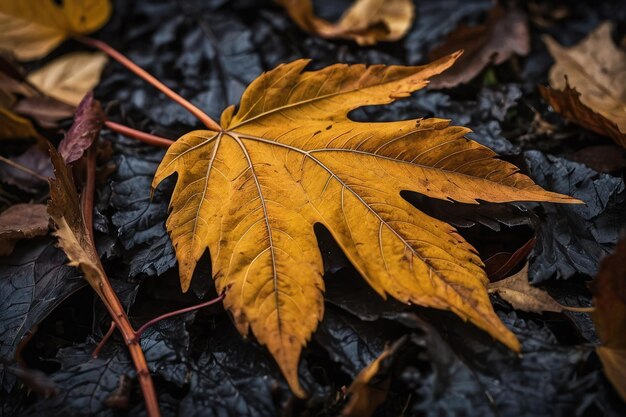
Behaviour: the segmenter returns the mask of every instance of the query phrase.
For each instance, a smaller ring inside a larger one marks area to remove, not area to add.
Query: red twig
[[[187,110],[210,129],[217,131],[222,131],[221,127],[209,116],[200,109],[184,98],[172,90],[156,78],[147,72],[122,54],[106,43],[102,41],[87,37],[76,37],[76,39],[84,44],[102,51],[134,73],[152,85],[171,99],[179,104]]]
[[[116,327],[115,321],[111,321],[111,324],[109,329],[98,344],[96,348],[94,350],[92,354],[92,356],[95,360],[98,356],[102,349],[115,331]]]
[[[223,293],[215,298],[211,300],[192,306],[167,313],[150,320],[141,326],[135,333],[136,340],[139,340],[143,332],[151,326],[162,320],[178,315],[197,310],[214,304],[220,301],[224,298],[225,294]]]
[[[144,132],[110,121],[105,121],[104,126],[114,132],[122,134],[122,135],[136,139],[154,146],[160,147],[167,148],[172,145],[174,141]]]

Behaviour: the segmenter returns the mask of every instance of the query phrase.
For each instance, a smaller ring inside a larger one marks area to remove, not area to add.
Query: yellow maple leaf
[[[109,19],[111,12],[111,5],[109,0],[64,0],[61,4],[53,0],[0,0],[0,49],[7,49],[11,51],[21,60],[31,60],[44,56],[69,36],[84,34],[92,32],[103,26]]]
[[[400,196],[400,191],[411,190],[433,198],[469,203],[522,201],[579,202],[572,198],[543,190],[513,165],[495,158],[495,152],[464,137],[470,129],[450,125],[448,120],[433,118],[380,123],[353,122],[347,113],[362,106],[388,104],[425,86],[428,79],[450,67],[460,54],[456,53],[421,67],[337,64],[318,71],[304,71],[308,59],[281,65],[255,79],[244,93],[238,109],[229,106],[221,116],[222,131],[201,130],[186,134],[170,147],[155,175],[153,188],[173,173],[179,174],[171,202],[167,227],[177,253],[182,288],[187,291],[196,263],[208,247],[210,252],[217,292],[226,291],[225,306],[232,312],[239,331],[245,335],[251,328],[258,341],[269,348],[295,394],[304,395],[298,381],[297,369],[300,353],[323,315],[323,265],[314,230],[315,223],[324,225],[368,284],[383,297],[389,295],[403,302],[449,310],[478,326],[515,351],[520,348],[517,338],[498,320],[486,292],[487,279],[476,251],[449,225],[419,211]]]

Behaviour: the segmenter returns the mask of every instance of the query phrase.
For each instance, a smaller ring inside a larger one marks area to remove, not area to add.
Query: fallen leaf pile
[[[610,137],[618,144],[626,148],[626,52],[615,45],[611,37],[612,24],[604,23],[577,45],[567,48],[560,45],[550,37],[546,37],[545,41],[556,62],[549,72],[550,87],[540,86],[540,91],[547,102],[558,112],[571,121],[597,133]]]
[[[179,174],[172,198],[167,225],[178,258],[182,289],[188,290],[197,261],[209,248],[217,292],[227,292],[223,304],[232,311],[237,327],[244,336],[250,328],[258,340],[271,351],[295,393],[305,395],[296,377],[300,353],[323,316],[323,267],[313,227],[317,223],[325,225],[358,272],[382,296],[390,295],[402,302],[449,310],[478,326],[512,349],[519,350],[518,341],[494,314],[485,288],[487,280],[476,252],[451,226],[421,213],[400,196],[402,190],[416,191],[433,198],[464,203],[521,201],[580,202],[563,195],[547,192],[487,148],[465,138],[469,129],[449,125],[448,121],[434,118],[382,123],[360,123],[349,120],[347,113],[362,106],[388,104],[426,86],[429,78],[449,68],[460,55],[455,54],[421,67],[336,65],[317,71],[305,71],[307,59],[281,65],[257,78],[244,93],[238,109],[231,105],[221,116],[222,131],[195,131],[181,137],[168,151],[155,175],[153,187],[174,173]]]
[[[265,0],[221,1],[0,0],[0,410],[5,417],[142,415],[151,416],[469,416],[483,417],[626,416],[626,371],[624,242],[617,244],[626,229],[626,174],[623,120],[625,15],[619,2],[495,2],[491,0]],[[114,48],[220,124],[200,121],[109,48]],[[120,61],[109,66],[100,48]],[[158,148],[140,141],[164,137]]]

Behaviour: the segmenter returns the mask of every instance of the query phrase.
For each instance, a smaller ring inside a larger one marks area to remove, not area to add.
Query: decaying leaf
[[[100,80],[100,76],[103,69],[107,62],[107,57],[102,53],[98,53],[77,52],[64,55],[43,67],[33,72],[28,75],[28,81],[35,86],[45,94],[70,105],[77,106],[86,94],[94,88]]]
[[[65,0],[61,2],[53,0],[0,0],[0,49],[6,49],[12,52],[21,60],[30,60],[42,57],[69,36],[90,33],[102,27],[108,21],[111,11],[110,0]]]
[[[618,244],[613,254],[608,256],[601,262],[599,271],[594,283],[594,302],[595,310],[592,316],[595,324],[598,335],[602,343],[596,350],[602,362],[606,375],[622,398],[626,401],[626,264],[624,260],[626,253],[626,240],[622,239]]]
[[[400,196],[401,190],[415,191],[433,198],[476,204],[478,200],[497,202],[528,200],[575,204],[578,200],[544,190],[510,164],[495,158],[496,153],[464,137],[470,130],[436,118],[380,123],[352,122],[346,114],[362,106],[388,104],[426,86],[428,79],[450,67],[460,54],[455,54],[421,67],[345,65],[337,64],[318,71],[305,71],[307,59],[281,65],[257,78],[245,91],[238,109],[231,105],[221,114],[221,131],[195,131],[183,136],[168,151],[155,174],[153,188],[174,173],[178,175],[166,224],[178,257],[182,289],[188,290],[195,266],[207,248],[210,252],[217,292],[227,292],[223,303],[233,314],[239,331],[244,335],[251,329],[260,343],[268,346],[295,393],[303,395],[296,372],[300,353],[323,314],[323,266],[313,227],[317,222],[326,227],[363,278],[383,297],[388,294],[403,302],[450,310],[478,326],[515,351],[520,343],[495,315],[486,292],[487,279],[475,249],[456,233],[454,228],[419,211]]]
[[[563,307],[544,290],[531,286],[528,280],[528,262],[520,271],[509,277],[499,281],[488,284],[488,292],[497,294],[503,299],[511,304],[515,309],[530,312],[540,313],[545,311],[558,312],[562,311]]]
[[[53,171],[49,156],[41,150],[38,145],[32,145],[22,154],[9,159],[38,175],[35,176],[7,164],[0,164],[0,182],[14,186],[27,192],[33,192],[44,187],[48,189],[48,182],[36,177],[38,176],[47,178],[53,176]]]
[[[63,120],[71,118],[75,111],[75,107],[53,98],[41,95],[26,97],[19,100],[12,109],[19,115],[28,117],[36,122],[36,124],[46,129],[55,129],[59,127],[59,122]]]
[[[471,26],[460,25],[457,29],[448,36],[442,45],[432,50],[429,54],[429,59],[437,59],[458,50],[464,50],[464,54],[450,70],[433,78],[429,88],[435,89],[442,88],[450,88],[468,82],[476,76],[488,65],[493,64],[498,65],[504,63],[514,54],[523,56],[528,54],[530,47],[530,39],[525,15],[517,10],[504,10],[501,6],[497,6],[492,9],[483,25]]]
[[[36,138],[38,134],[29,120],[16,114],[11,110],[5,107],[0,106],[0,140],[6,140]]]
[[[105,119],[104,112],[99,101],[93,99],[93,95],[90,91],[82,100],[77,109],[74,117],[74,121],[64,138],[59,145],[59,152],[67,165],[81,158],[83,154],[92,144],[98,136]]]
[[[36,236],[42,236],[48,233],[48,229],[49,217],[46,211],[46,206],[42,204],[16,204],[3,211],[0,215],[0,256],[7,256],[12,252],[16,242],[22,239],[29,239]]]
[[[104,272],[94,245],[88,234],[80,207],[79,199],[70,170],[65,164],[61,156],[54,148],[50,147],[51,160],[54,166],[55,178],[50,180],[50,200],[48,204],[48,212],[57,227],[54,233],[58,240],[58,244],[66,254],[71,266],[80,267],[87,281],[98,295],[102,297],[102,290],[100,284],[105,276]]]
[[[605,22],[578,44],[571,47],[563,47],[548,35],[544,40],[556,62],[550,70],[549,78],[551,88],[540,87],[541,94],[555,110],[571,121],[593,131],[610,137],[622,147],[626,147],[626,53],[615,45],[611,37],[612,23]]]
[[[354,4],[348,9],[337,23],[332,23],[316,16],[313,9],[313,4],[311,0],[279,0],[278,2],[285,8],[296,24],[306,31],[315,33],[324,38],[338,39],[351,39],[362,45],[372,45],[380,41],[394,41],[403,37],[410,28],[414,15],[414,3],[410,0],[355,0]]]
[[[390,381],[389,375],[384,375],[389,372],[390,364],[390,357],[394,355],[396,350],[406,342],[406,338],[402,338],[386,349],[373,361],[366,367],[360,371],[352,383],[348,390],[350,397],[341,414],[344,417],[368,417],[374,414],[376,410],[386,399]]]

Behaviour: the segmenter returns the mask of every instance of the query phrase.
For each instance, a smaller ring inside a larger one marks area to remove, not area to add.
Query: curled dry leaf
[[[551,88],[539,87],[544,99],[558,112],[573,122],[597,133],[611,137],[617,143],[626,149],[626,53],[615,45],[611,37],[612,23],[605,22],[578,44],[567,48],[560,45],[550,37],[546,36],[544,40],[556,62],[550,70],[549,79]]]
[[[526,265],[517,273],[505,279],[488,284],[488,292],[497,294],[503,299],[512,305],[514,309],[530,312],[540,313],[548,311],[553,312],[561,312],[564,308],[557,302],[544,290],[531,286],[528,279],[528,262]]]
[[[73,35],[86,34],[97,30],[107,22],[111,13],[110,0],[65,0],[61,2],[53,0],[0,0],[0,49],[6,49],[12,52],[21,60],[31,60],[44,56],[65,39]]]
[[[86,280],[99,296],[103,297],[100,283],[107,280],[94,245],[87,231],[80,207],[80,202],[70,170],[65,164],[61,156],[54,148],[50,146],[50,154],[54,168],[55,178],[50,180],[50,199],[47,209],[50,216],[56,225],[54,234],[57,238],[59,247],[65,252],[72,266],[79,267],[84,274]]]
[[[35,86],[46,95],[54,98],[71,105],[76,106],[80,103],[84,96],[96,86],[99,81],[103,69],[107,62],[107,57],[102,53],[98,53],[77,52],[64,55],[43,67],[29,74],[27,80]]]
[[[6,256],[12,253],[15,244],[22,239],[29,239],[33,237],[46,235],[48,231],[49,217],[46,210],[46,206],[42,204],[17,204],[10,207],[6,210],[0,213],[0,256]]]
[[[604,258],[600,264],[600,268],[593,285],[595,311],[592,315],[601,344],[596,350],[602,362],[605,373],[621,397],[626,401],[626,263],[623,259],[626,255],[626,240],[622,239],[617,245],[614,253]]]
[[[98,136],[104,122],[105,118],[104,112],[99,101],[93,99],[93,95],[90,91],[85,96],[79,105],[76,111],[73,123],[64,138],[59,145],[59,152],[67,165],[81,158],[83,154],[91,145]]]
[[[350,396],[348,402],[342,410],[341,417],[368,417],[374,414],[377,408],[386,400],[390,382],[390,375],[384,375],[389,373],[393,357],[398,349],[406,343],[406,336],[385,349],[379,356],[366,367],[360,371],[352,383],[347,392]]]
[[[285,8],[296,24],[306,31],[315,33],[324,38],[339,39],[351,39],[362,45],[372,45],[380,41],[394,41],[403,37],[410,28],[414,15],[414,3],[410,0],[356,0],[352,6],[348,9],[337,23],[332,23],[318,17],[314,13],[312,0],[277,0]]]
[[[383,297],[389,295],[403,302],[450,310],[483,329],[513,350],[519,350],[519,342],[494,313],[486,289],[487,279],[475,249],[448,224],[426,215],[399,196],[402,190],[418,192],[432,198],[475,204],[480,200],[492,202],[529,201],[576,203],[581,201],[544,190],[510,164],[496,158],[495,152],[464,137],[470,129],[449,125],[449,121],[435,118],[379,123],[354,122],[346,115],[358,107],[388,104],[426,86],[429,78],[449,68],[459,56],[455,54],[420,67],[336,64],[317,71],[304,71],[309,60],[297,60],[260,75],[244,92],[239,107],[229,106],[221,115],[221,131],[201,130],[184,135],[169,148],[154,177],[153,188],[171,175],[178,174],[166,224],[176,251],[183,290],[188,290],[196,264],[207,248],[210,252],[217,292],[227,292],[223,303],[232,312],[239,331],[246,335],[251,328],[259,342],[269,347],[295,394],[304,395],[297,374],[299,356],[323,314],[323,264],[313,226],[319,223],[325,227],[369,285]]]
[[[505,10],[501,6],[497,6],[492,9],[483,25],[469,27],[462,24],[447,37],[442,45],[432,50],[429,54],[429,59],[436,59],[458,50],[464,50],[463,54],[456,64],[451,69],[440,75],[434,77],[429,87],[433,89],[450,88],[468,82],[478,75],[485,67],[491,64],[497,65],[505,62],[514,54],[525,56],[529,53],[530,41],[526,17],[520,10]]]

